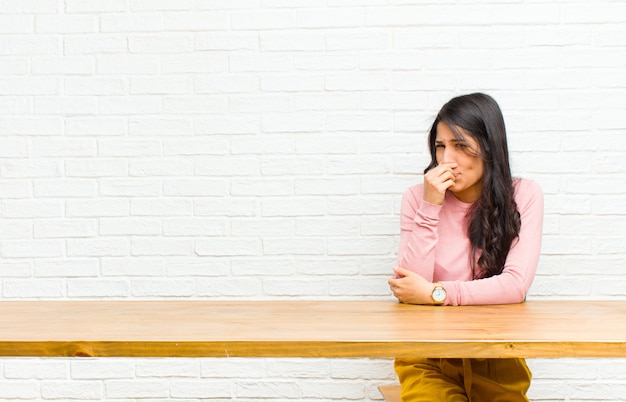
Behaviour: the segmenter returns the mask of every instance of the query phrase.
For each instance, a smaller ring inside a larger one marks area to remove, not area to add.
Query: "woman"
[[[414,304],[461,305],[523,303],[536,271],[540,251],[543,215],[543,196],[540,187],[532,181],[512,178],[503,116],[497,103],[488,95],[476,93],[454,98],[443,106],[431,127],[428,140],[432,160],[425,170],[423,183],[410,188],[404,193],[401,209],[401,231],[398,266],[394,268],[395,276],[389,280],[390,289],[400,302]],[[462,359],[417,358],[413,359],[396,359],[395,368],[402,386],[402,401],[508,401],[527,401],[526,392],[530,385],[530,372],[523,359]]]

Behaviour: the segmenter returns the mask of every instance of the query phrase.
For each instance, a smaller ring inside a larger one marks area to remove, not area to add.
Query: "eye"
[[[462,143],[457,143],[456,142],[455,147],[460,149],[464,149],[468,146],[466,144]]]
[[[440,149],[442,149],[446,147],[442,144],[440,143],[436,143],[438,144],[435,144],[435,148]]]

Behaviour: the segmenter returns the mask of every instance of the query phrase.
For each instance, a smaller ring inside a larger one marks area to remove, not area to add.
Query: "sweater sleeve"
[[[397,265],[415,272],[429,281],[433,281],[435,261],[435,249],[438,239],[438,233],[437,228],[441,206],[428,203],[423,201],[423,185],[418,185],[408,189],[403,195],[401,207],[401,220],[400,225],[401,231]]]
[[[544,206],[543,199],[543,194],[539,185],[529,180],[520,180],[516,192],[515,198],[520,214],[521,226],[518,238],[513,244],[510,250],[502,273],[488,278],[470,281],[446,281],[442,283],[448,294],[446,304],[458,305],[510,304],[523,302],[534,277],[539,259],[541,244]]]

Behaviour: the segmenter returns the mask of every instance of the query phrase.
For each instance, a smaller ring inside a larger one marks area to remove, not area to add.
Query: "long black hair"
[[[468,234],[471,244],[471,265],[475,279],[493,276],[501,273],[511,245],[518,236],[521,225],[520,216],[514,198],[514,189],[510,166],[505,126],[501,110],[493,98],[480,92],[453,98],[442,107],[430,129],[428,141],[431,157],[431,161],[424,173],[437,166],[435,141],[438,122],[444,122],[460,140],[463,136],[459,128],[476,140],[480,149],[473,155],[481,158],[484,166],[481,195],[468,211]]]

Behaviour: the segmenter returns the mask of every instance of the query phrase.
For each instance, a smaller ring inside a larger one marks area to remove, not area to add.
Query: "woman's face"
[[[475,201],[480,197],[482,187],[482,179],[484,171],[484,165],[483,161],[479,156],[481,151],[477,141],[460,127],[455,128],[462,135],[463,139],[457,139],[448,125],[443,122],[439,122],[436,128],[436,137],[435,141],[436,153],[436,160],[439,165],[446,164],[451,164],[455,182],[449,189],[461,202],[471,203]]]

